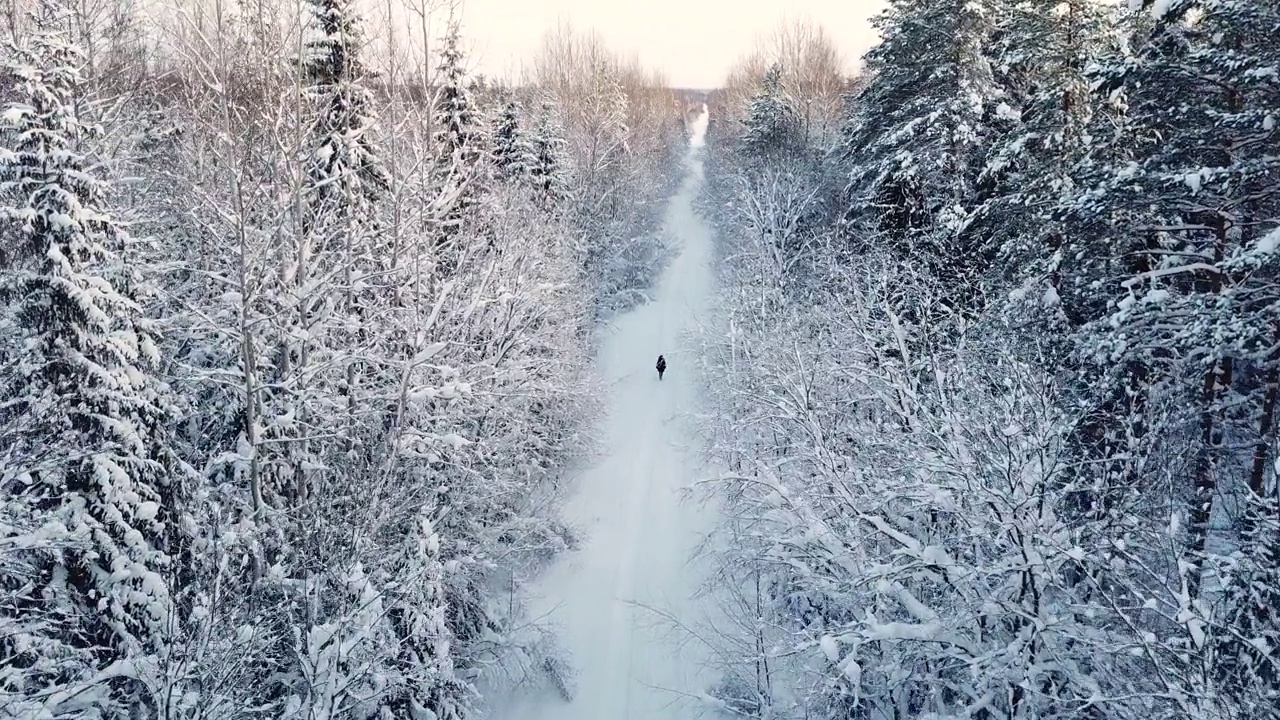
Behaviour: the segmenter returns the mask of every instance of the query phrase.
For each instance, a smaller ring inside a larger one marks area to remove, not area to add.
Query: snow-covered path
[[[577,671],[578,694],[571,703],[543,693],[509,698],[493,711],[494,720],[690,720],[699,717],[700,704],[690,697],[706,691],[711,678],[704,666],[702,648],[660,622],[654,609],[696,625],[702,610],[692,597],[703,578],[696,563],[689,562],[693,549],[713,520],[705,506],[683,500],[681,491],[698,479],[699,461],[689,417],[699,402],[694,359],[684,336],[706,312],[712,283],[710,229],[691,209],[702,178],[701,150],[706,114],[695,123],[686,179],[667,210],[667,229],[679,251],[660,279],[653,301],[617,318],[602,344],[599,371],[611,388],[604,457],[584,475],[566,507],[567,518],[585,533],[583,546],[553,566],[539,582],[532,611],[554,623]],[[666,375],[660,383],[653,365],[660,352],[669,360]]]

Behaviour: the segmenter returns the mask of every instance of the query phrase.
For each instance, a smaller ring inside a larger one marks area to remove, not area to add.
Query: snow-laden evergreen
[[[493,124],[490,143],[494,165],[499,177],[508,182],[528,182],[533,173],[538,161],[537,155],[533,141],[528,131],[522,124],[522,115],[515,99],[507,99],[502,105],[501,113]]]
[[[15,717],[99,717],[98,713],[125,715],[146,700],[138,679],[163,645],[175,611],[168,580],[182,545],[185,476],[171,450],[168,432],[174,402],[155,372],[160,358],[153,326],[143,317],[134,293],[137,269],[123,262],[130,239],[105,206],[106,187],[84,154],[83,141],[97,131],[81,114],[81,54],[62,31],[64,9],[50,2],[41,4],[32,35],[12,50],[6,70],[14,92],[0,117],[0,197],[2,201],[0,273],[3,337],[0,341],[0,472],[1,624],[3,630],[0,696],[6,714]]]
[[[1020,274],[1013,282],[1035,273],[1046,273],[1053,251],[1061,248],[1071,229],[1053,210],[1075,191],[1073,167],[1092,150],[1102,123],[1095,123],[1094,113],[1113,118],[1113,110],[1095,103],[1090,96],[1092,76],[1102,55],[1119,47],[1114,17],[1104,5],[1086,0],[1063,3],[1047,0],[1043,2],[1017,2],[1002,4],[992,36],[991,63],[996,82],[1003,91],[986,110],[990,147],[975,190],[980,201],[965,232],[974,238],[986,237],[1001,266]]]
[[[564,199],[570,188],[570,160],[553,105],[548,102],[543,102],[539,111],[537,128],[532,138],[532,158],[529,175],[536,196],[547,206],[554,206]]]
[[[788,100],[782,86],[783,66],[779,63],[774,63],[765,74],[759,92],[751,101],[743,121],[744,131],[740,141],[746,154],[766,161],[778,162],[800,149],[800,119]]]
[[[369,135],[376,118],[371,116],[372,100],[365,86],[365,71],[359,58],[363,42],[354,8],[342,0],[314,0],[310,5],[313,27],[302,69],[316,114],[312,130],[317,142],[309,163],[308,174],[316,215],[325,212],[360,215],[360,204],[375,201],[377,191],[385,187],[387,180]]]
[[[440,84],[433,111],[433,139],[439,183],[451,198],[440,220],[439,234],[441,246],[447,249],[442,261],[451,264],[453,255],[465,250],[456,247],[461,226],[471,220],[477,200],[484,190],[490,171],[485,144],[486,132],[471,92],[463,50],[460,25],[452,22],[446,35],[437,72]]]
[[[873,21],[884,40],[865,56],[870,81],[858,95],[847,125],[844,153],[849,157],[847,187],[853,201],[848,210],[859,235],[876,234],[867,241],[890,244],[905,255],[928,264],[932,272],[947,279],[957,294],[954,302],[963,304],[974,290],[974,282],[984,268],[988,249],[984,240],[964,233],[974,206],[974,192],[990,130],[987,111],[1003,93],[994,80],[988,48],[1000,7],[994,0],[975,0],[968,2],[895,0]]]

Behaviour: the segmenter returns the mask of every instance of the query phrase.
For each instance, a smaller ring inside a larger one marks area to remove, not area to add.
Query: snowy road
[[[699,604],[691,598],[702,579],[697,565],[690,562],[691,551],[711,522],[707,508],[682,500],[681,492],[698,478],[699,460],[688,418],[699,401],[693,361],[684,336],[706,312],[712,282],[710,230],[691,206],[703,174],[699,151],[706,125],[705,113],[695,125],[687,178],[667,211],[667,230],[678,246],[678,254],[661,277],[654,301],[617,318],[601,347],[599,371],[611,388],[605,455],[583,478],[566,507],[567,518],[586,534],[582,549],[565,557],[541,578],[533,609],[560,628],[562,641],[578,671],[578,694],[571,703],[544,693],[503,700],[492,715],[495,720],[688,720],[699,717],[700,703],[689,698],[706,690],[711,679],[702,662],[702,649],[671,631],[654,609],[695,625],[700,617]],[[670,364],[661,383],[653,367],[660,352]]]

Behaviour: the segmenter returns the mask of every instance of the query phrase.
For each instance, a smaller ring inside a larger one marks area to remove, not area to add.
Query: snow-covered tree
[[[1074,215],[1090,225],[1064,248],[1061,270],[1070,291],[1063,298],[1086,323],[1081,347],[1102,370],[1118,416],[1123,406],[1141,448],[1124,450],[1126,457],[1167,457],[1160,449],[1163,438],[1178,437],[1193,449],[1183,462],[1170,458],[1144,470],[1151,475],[1158,466],[1176,478],[1174,493],[1187,501],[1187,546],[1194,563],[1205,548],[1223,471],[1243,477],[1253,443],[1270,436],[1271,429],[1257,424],[1255,410],[1265,404],[1265,378],[1277,362],[1265,349],[1274,346],[1274,335],[1264,318],[1275,306],[1275,295],[1268,290],[1275,268],[1261,241],[1274,226],[1280,198],[1274,149],[1280,145],[1274,110],[1280,91],[1268,75],[1280,60],[1280,49],[1255,41],[1280,21],[1278,9],[1265,4],[1243,4],[1224,0],[1158,5],[1154,27],[1134,58],[1121,60],[1107,72],[1108,88],[1124,94],[1127,107],[1121,131],[1081,175],[1090,182],[1073,205]],[[1156,399],[1180,397],[1181,407],[1166,415]],[[1202,580],[1193,572],[1190,592],[1194,598]],[[1243,406],[1229,398],[1248,398]]]
[[[849,164],[850,219],[863,231],[872,231],[902,253],[919,259],[957,292],[951,303],[961,308],[973,297],[979,273],[985,269],[987,252],[984,239],[968,237],[963,232],[975,203],[973,190],[982,164],[986,134],[984,114],[999,94],[985,50],[997,15],[992,0],[976,0],[972,2],[893,0],[874,23],[884,40],[864,58],[871,80],[856,98],[843,149]]]
[[[738,190],[735,194],[736,205],[741,208],[743,230],[748,230],[762,261],[762,270],[779,290],[790,284],[787,279],[809,259],[813,248],[813,230],[818,218],[820,187],[814,178],[804,171],[808,168],[783,165],[749,171],[738,179]]]
[[[462,45],[462,38],[459,24],[452,22],[445,37],[438,70],[441,86],[435,109],[435,139],[438,144],[437,151],[447,161],[463,167],[472,167],[477,163],[483,150],[482,141],[483,136],[479,113],[471,93]]]
[[[439,219],[440,244],[445,255],[444,263],[447,267],[459,250],[455,246],[462,226],[474,211],[484,188],[489,170],[486,155],[484,126],[479,110],[472,96],[463,52],[460,25],[452,21],[445,37],[438,70],[440,89],[433,108],[434,148],[436,155],[436,176],[443,197],[450,198]]]
[[[1227,581],[1222,606],[1221,626],[1210,645],[1210,650],[1216,659],[1214,678],[1237,704],[1243,717],[1268,717],[1274,715],[1280,699],[1280,663],[1275,650],[1280,644],[1280,619],[1277,615],[1280,599],[1280,514],[1274,498],[1250,494],[1239,518],[1241,533],[1239,538],[1240,550],[1230,558],[1225,573]],[[1274,413],[1274,398],[1272,404],[1265,412]]]
[[[537,155],[529,134],[521,124],[521,114],[515,100],[509,99],[502,104],[502,109],[494,124],[490,144],[495,169],[500,177],[509,182],[523,183],[528,181],[537,164]]]
[[[543,102],[538,117],[538,125],[531,141],[533,156],[529,176],[536,195],[544,206],[548,208],[554,207],[564,199],[570,188],[570,160],[565,147],[566,143],[563,136],[563,130],[557,121],[555,108],[548,102]]]
[[[184,484],[168,440],[173,404],[154,371],[159,358],[152,325],[142,315],[135,293],[137,270],[121,262],[129,237],[108,213],[105,183],[95,175],[82,143],[94,130],[79,114],[80,52],[60,31],[64,19],[57,4],[43,3],[31,38],[13,50],[7,68],[14,95],[0,118],[0,238],[0,309],[4,340],[0,340],[0,484],[7,523],[0,539],[4,670],[0,670],[0,688],[17,703],[7,708],[19,717],[42,711],[56,717],[90,716],[148,702],[134,680],[162,643],[173,610],[166,575],[181,543],[177,514],[182,508]]]
[[[743,120],[744,130],[741,140],[742,152],[749,157],[772,163],[777,163],[794,154],[801,148],[801,120],[785,94],[782,83],[783,66],[776,62],[768,68],[761,80],[760,88],[747,107],[746,116]]]
[[[1001,7],[989,51],[994,79],[1002,91],[985,113],[990,132],[987,157],[975,187],[978,204],[966,233],[972,236],[987,236],[996,248],[996,261],[987,280],[1000,290],[1040,273],[1046,273],[1053,254],[1061,248],[1071,228],[1053,212],[1074,191],[1074,169],[1100,138],[1093,137],[1100,125],[1093,125],[1095,112],[1110,112],[1090,91],[1090,73],[1105,54],[1117,48],[1114,9],[1086,0],[1063,2],[1037,0],[1029,2],[1011,2]]]
[[[316,117],[312,129],[316,144],[307,166],[313,218],[329,213],[344,221],[350,215],[363,222],[369,205],[388,182],[369,135],[373,121],[370,95],[364,84],[365,71],[359,57],[362,47],[362,39],[355,10],[346,0],[309,0],[314,36],[308,41],[302,69],[308,94],[315,106]]]
[[[348,357],[341,382],[331,389],[345,397],[347,450],[359,444],[356,415],[369,403],[359,397],[364,380],[361,365],[355,358],[377,343],[367,324],[379,302],[385,302],[386,270],[393,261],[377,227],[377,202],[388,181],[371,139],[373,121],[370,95],[364,84],[364,69],[360,61],[361,37],[354,8],[344,0],[314,0],[311,4],[314,37],[309,42],[302,68],[313,115],[311,131],[312,143],[306,165],[307,183],[303,190],[305,222],[300,229],[295,257],[299,304],[296,325],[287,334],[305,339],[292,350],[299,365],[310,360],[308,342],[336,343]],[[336,311],[341,316],[327,336],[322,318]],[[337,272],[342,274],[321,287],[314,286],[315,280]]]
[[[581,69],[587,73],[584,90],[586,94],[579,103],[578,129],[581,134],[577,146],[579,191],[577,199],[585,215],[597,218],[613,218],[619,216],[626,201],[624,195],[629,167],[627,159],[630,152],[627,118],[630,99],[623,87],[617,61],[610,58],[598,58],[590,66]]]

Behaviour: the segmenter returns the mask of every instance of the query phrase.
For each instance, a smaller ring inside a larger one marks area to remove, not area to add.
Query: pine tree
[[[1249,716],[1268,690],[1267,662],[1239,642],[1242,637],[1265,639],[1274,633],[1274,618],[1258,604],[1257,583],[1274,576],[1270,507],[1266,502],[1274,454],[1274,413],[1278,372],[1276,264],[1272,234],[1280,216],[1280,138],[1275,115],[1280,89],[1271,78],[1280,62],[1280,48],[1267,40],[1280,25],[1276,4],[1190,0],[1152,4],[1150,13],[1130,17],[1136,52],[1114,55],[1100,68],[1097,84],[1124,112],[1096,123],[1092,133],[1102,139],[1074,171],[1078,191],[1068,209],[1073,229],[1054,263],[1063,302],[1079,328],[1072,338],[1081,366],[1075,379],[1090,415],[1077,434],[1078,453],[1097,473],[1086,503],[1096,513],[1144,515],[1152,511],[1146,497],[1172,497],[1180,521],[1174,556],[1162,560],[1177,570],[1179,611],[1187,624],[1210,622],[1201,590],[1212,569],[1225,561],[1215,556],[1215,535],[1239,548],[1224,613],[1212,613],[1226,623],[1216,671],[1197,664],[1206,649],[1197,635],[1173,635],[1168,653],[1193,687],[1213,682],[1212,673],[1232,679],[1219,689],[1217,702]],[[1245,510],[1228,533],[1213,527],[1224,497],[1240,497]]]
[[[28,674],[27,681],[3,681],[20,694],[90,682],[91,674],[110,667],[108,674],[130,675],[119,662],[157,651],[170,618],[170,599],[164,576],[178,543],[174,515],[182,498],[166,431],[172,408],[166,388],[152,373],[158,358],[153,332],[131,293],[134,281],[119,255],[129,239],[104,208],[105,183],[93,175],[80,143],[95,131],[77,114],[81,53],[58,29],[65,20],[56,6],[44,3],[27,46],[14,48],[8,70],[16,97],[0,117],[0,194],[5,204],[0,225],[0,297],[4,336],[0,343],[0,454],[4,459],[0,480],[5,516],[25,516],[30,536],[3,538],[25,560],[1,566],[4,664]],[[106,708],[123,699],[89,692],[54,709],[59,717],[74,706]]]
[[[440,216],[440,246],[449,248],[457,242],[462,226],[477,205],[484,185],[487,168],[484,163],[484,130],[479,113],[470,91],[461,44],[460,26],[452,21],[445,39],[438,70],[441,88],[433,113],[434,140],[437,157],[436,175],[443,195],[447,200]],[[442,262],[447,273],[457,249],[448,249]]]
[[[800,119],[786,96],[782,86],[783,66],[779,63],[773,63],[762,78],[761,88],[753,98],[747,110],[747,116],[743,121],[745,128],[741,141],[741,151],[746,157],[759,161],[775,163],[801,149],[802,144]]]
[[[503,105],[502,111],[494,125],[491,144],[493,161],[499,177],[508,182],[527,182],[536,163],[535,152],[527,132],[521,127],[519,110],[515,100],[508,99]]]
[[[347,0],[307,0],[313,16],[315,37],[308,41],[303,67],[309,97],[314,102],[317,113],[311,132],[317,141],[307,166],[313,221],[329,213],[340,225],[348,219],[368,223],[367,210],[387,184],[386,174],[377,156],[369,131],[374,122],[369,92],[363,83],[365,71],[359,57],[362,41],[356,13]]]
[[[377,199],[389,182],[369,134],[373,122],[370,94],[363,84],[365,71],[360,60],[361,36],[354,7],[345,0],[310,0],[316,36],[308,43],[303,69],[316,114],[311,131],[314,142],[307,168],[309,182],[305,190],[309,228],[304,233],[298,259],[298,283],[306,289],[314,280],[341,268],[341,281],[332,285],[333,298],[311,297],[299,318],[308,335],[318,335],[315,328],[307,326],[325,303],[339,308],[343,320],[332,340],[343,347],[349,356],[360,356],[371,340],[367,323],[381,294],[375,292],[380,271],[390,267],[390,250],[379,246],[376,221]],[[357,445],[356,411],[360,368],[356,361],[348,360],[339,392],[345,397],[347,409],[346,447]]]
[[[844,153],[851,167],[847,183],[853,197],[849,220],[876,232],[893,248],[920,261],[949,287],[948,299],[954,308],[971,305],[978,275],[985,269],[989,249],[983,240],[964,235],[974,204],[974,188],[985,151],[987,129],[982,119],[998,93],[984,49],[991,36],[995,13],[990,0],[927,0],[892,0],[887,10],[874,21],[884,41],[865,56],[871,80],[858,97],[855,112],[845,131]]]
[[[1021,0],[1006,3],[999,14],[990,51],[994,77],[1002,92],[985,116],[991,130],[990,149],[976,186],[978,205],[968,233],[989,235],[997,249],[997,262],[987,280],[1000,286],[998,291],[1029,277],[1041,277],[1053,284],[1048,265],[1070,231],[1052,211],[1075,190],[1072,172],[1094,142],[1091,125],[1099,104],[1089,90],[1088,72],[1111,47],[1114,10],[1089,0]],[[1057,298],[1060,287],[1049,298]]]
[[[1273,112],[1280,93],[1266,75],[1280,60],[1280,49],[1262,41],[1280,21],[1275,6],[1223,0],[1169,4],[1134,57],[1116,63],[1111,86],[1127,98],[1126,132],[1112,138],[1106,161],[1085,167],[1089,189],[1075,203],[1075,214],[1094,231],[1077,236],[1065,249],[1067,283],[1089,321],[1083,342],[1103,364],[1141,375],[1138,384],[1163,397],[1179,397],[1195,414],[1178,412],[1168,418],[1169,430],[1192,440],[1194,461],[1176,473],[1187,475],[1189,549],[1198,555],[1205,543],[1219,468],[1232,463],[1229,437],[1261,434],[1240,412],[1242,406],[1228,398],[1248,396],[1256,408],[1263,394],[1256,381],[1276,362],[1259,349],[1275,345],[1267,315],[1275,298],[1268,289],[1273,270],[1249,260],[1251,246],[1273,225],[1280,202],[1280,162],[1275,151],[1280,143]],[[1150,426],[1154,409],[1134,407],[1140,425]],[[1163,346],[1172,352],[1159,354],[1148,349]],[[1182,19],[1194,8],[1194,23]]]
[[[545,209],[555,208],[567,195],[569,188],[568,176],[570,168],[570,159],[565,148],[566,144],[560,127],[556,120],[556,109],[548,102],[544,102],[541,109],[538,126],[531,143],[533,155],[532,165],[529,174],[538,202]]]

